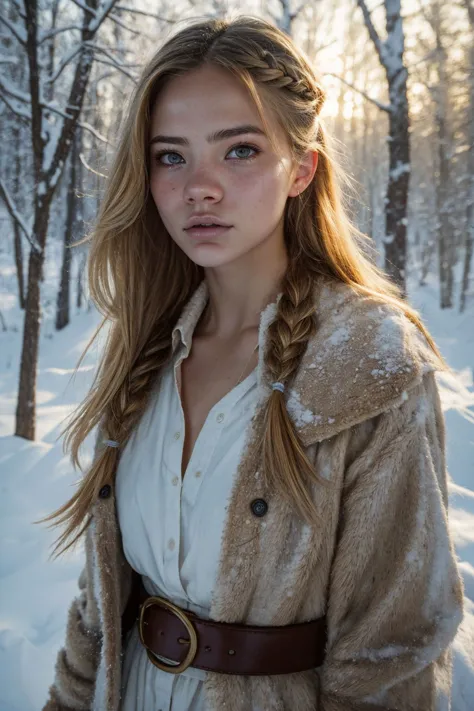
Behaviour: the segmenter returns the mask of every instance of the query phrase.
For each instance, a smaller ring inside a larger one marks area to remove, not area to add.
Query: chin
[[[197,257],[196,255],[188,255],[195,264],[204,268],[216,268],[226,266],[235,260],[231,258],[227,259],[222,256],[218,257],[213,257],[209,255],[208,257],[204,256]]]
[[[215,245],[209,244],[203,244],[192,250],[186,250],[187,255],[195,264],[204,268],[214,268],[223,267],[234,262],[243,256],[242,254],[232,254],[225,250],[215,248]]]

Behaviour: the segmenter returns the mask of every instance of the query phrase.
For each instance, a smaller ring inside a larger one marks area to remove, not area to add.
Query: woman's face
[[[203,267],[217,267],[231,262],[269,241],[283,242],[283,215],[287,198],[298,194],[310,181],[315,170],[294,167],[285,134],[272,115],[267,118],[277,138],[278,154],[273,151],[256,108],[246,89],[237,78],[221,68],[205,66],[170,81],[162,91],[152,111],[150,139],[150,187],[153,198],[164,225],[172,238],[191,260]],[[189,229],[189,222],[193,217],[200,221],[205,222],[221,221],[225,226],[217,230],[211,228]]]

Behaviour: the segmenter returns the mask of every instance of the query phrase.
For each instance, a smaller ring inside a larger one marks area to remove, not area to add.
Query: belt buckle
[[[189,667],[196,656],[198,643],[196,631],[192,623],[183,610],[166,599],[158,596],[150,596],[142,603],[140,612],[139,625],[139,633],[141,642],[145,646],[148,657],[154,665],[163,671],[175,674],[180,673]],[[144,615],[147,608],[156,605],[169,609],[184,624],[190,636],[190,647],[185,659],[179,665],[170,665],[159,661],[145,643],[143,633]]]

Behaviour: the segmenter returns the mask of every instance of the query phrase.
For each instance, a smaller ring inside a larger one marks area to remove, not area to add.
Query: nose
[[[191,176],[187,182],[184,191],[184,197],[186,202],[194,204],[204,201],[208,201],[213,203],[221,200],[223,196],[223,188],[212,174],[210,170],[206,170],[200,169]]]

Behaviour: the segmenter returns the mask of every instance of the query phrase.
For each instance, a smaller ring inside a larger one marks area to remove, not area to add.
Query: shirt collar
[[[190,353],[193,332],[207,304],[209,296],[208,284],[204,278],[185,305],[177,322],[172,332],[172,354],[175,355],[178,346],[183,345],[186,349],[186,357]],[[264,332],[268,326],[267,319],[267,314],[271,314],[273,318],[275,316],[277,305],[282,295],[281,291],[274,301],[263,310],[260,315],[260,326],[259,330],[260,334],[259,340],[265,337]]]
[[[177,322],[172,332],[172,353],[175,354],[177,348],[180,344],[185,346],[188,354],[191,348],[192,339],[192,335],[208,301],[208,288],[206,280],[204,278],[185,305]]]

